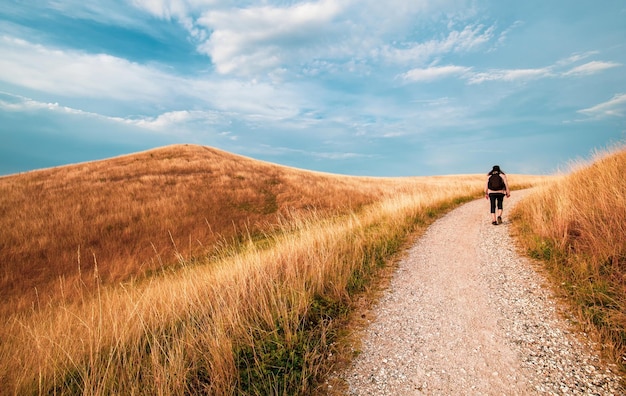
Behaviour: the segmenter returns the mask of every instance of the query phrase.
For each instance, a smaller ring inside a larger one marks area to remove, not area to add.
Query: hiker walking
[[[485,198],[490,200],[490,212],[492,216],[492,224],[497,225],[502,223],[502,217],[504,196],[510,197],[509,185],[505,174],[498,165],[494,165],[492,170],[487,175],[487,182],[485,186]],[[496,205],[497,207],[497,218],[496,215]]]

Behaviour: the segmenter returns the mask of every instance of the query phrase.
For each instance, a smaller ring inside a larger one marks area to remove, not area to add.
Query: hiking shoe
[[[498,224],[502,224],[502,220],[501,216],[498,216],[497,218],[497,222]]]
[[[497,221],[493,221],[492,224],[493,225],[498,225],[498,222]]]

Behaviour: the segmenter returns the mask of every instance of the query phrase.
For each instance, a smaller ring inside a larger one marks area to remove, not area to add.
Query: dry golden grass
[[[281,218],[288,218],[300,212],[346,213],[406,187],[403,183],[388,179],[373,181],[366,178],[341,177],[281,167],[200,146],[173,146],[108,160],[56,168],[0,178],[0,315],[16,311],[18,307],[30,309],[34,303],[43,304],[63,292],[68,299],[80,284],[87,281],[97,265],[99,277],[107,284],[127,280],[173,264],[179,259],[207,253],[245,233],[255,235],[265,232]]]
[[[11,394],[130,394],[163,395],[197,393],[216,394],[310,394],[329,366],[328,356],[353,295],[361,292],[412,232],[423,227],[451,205],[481,194],[485,176],[471,175],[418,178],[360,178],[307,172],[260,162],[202,147],[175,146],[131,156],[14,176],[0,179],[2,261],[3,321],[0,325],[0,388]],[[535,183],[538,178],[509,175],[513,184]],[[27,294],[35,286],[39,300]]]
[[[525,248],[534,256],[547,262],[557,288],[567,292],[583,321],[593,326],[601,335],[606,351],[623,370],[626,366],[626,177],[626,150],[622,147],[609,152],[597,154],[592,163],[576,165],[570,174],[564,175],[557,181],[544,186],[521,203],[513,213]]]

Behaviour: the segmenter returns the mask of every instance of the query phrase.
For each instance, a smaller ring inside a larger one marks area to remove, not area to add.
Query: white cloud
[[[59,103],[53,103],[37,101],[32,99],[17,95],[2,92],[9,100],[0,99],[0,109],[5,111],[31,113],[41,111],[45,111],[53,113],[69,115],[69,116],[96,119],[103,121],[108,121],[125,124],[130,124],[150,129],[157,129],[146,119],[133,119],[129,118],[105,116],[100,114],[86,111],[66,106],[59,105]]]
[[[412,69],[402,75],[402,78],[407,81],[430,81],[451,76],[466,74],[471,71],[471,68],[452,65],[446,66],[437,66],[424,69]]]
[[[189,12],[191,11],[188,7],[186,1],[150,0],[132,0],[131,3],[136,7],[144,10],[153,15],[163,19],[182,18],[186,18]]]
[[[232,141],[236,141],[240,138],[236,135],[233,135],[231,131],[223,131],[217,134],[220,136]]]
[[[569,77],[591,75],[615,67],[621,66],[621,64],[615,62],[597,61],[593,61],[574,67],[567,71],[563,71],[564,67],[569,67],[571,64],[596,54],[595,52],[589,52],[582,54],[575,54],[565,59],[560,60],[551,65],[540,68],[512,69],[493,69],[485,72],[465,73],[464,76],[468,77],[469,84],[478,84],[490,81],[506,81],[510,82],[521,81],[526,81],[552,77]]]
[[[126,119],[125,122],[149,129],[165,131],[174,130],[180,126],[194,123],[211,124],[217,124],[218,122],[223,120],[219,113],[212,111],[193,111],[184,110],[180,111],[175,111],[167,112],[153,118],[148,117],[137,119]]]
[[[500,34],[497,40],[497,45],[500,46],[504,44],[508,38],[509,34],[516,29],[524,25],[524,21],[517,20],[510,26],[500,33]]]
[[[209,8],[219,8],[222,3],[227,4],[231,3],[227,0],[131,0],[131,3],[136,7],[144,10],[157,17],[170,20],[170,19],[187,20],[194,14]]]
[[[332,20],[342,11],[339,2],[335,0],[323,0],[316,3],[303,3],[284,8],[267,6],[223,11],[208,11],[196,21],[205,28],[213,31],[208,41],[198,47],[200,51],[209,55],[220,73],[235,73],[247,74],[253,70],[275,68],[284,63],[286,59],[296,56],[301,52],[307,52],[320,41],[330,40],[330,34],[333,29]]]
[[[568,66],[572,64],[583,60],[595,55],[599,54],[599,52],[597,51],[586,51],[588,52],[575,53],[568,57],[564,59],[560,60],[555,64],[558,66]]]
[[[568,71],[562,74],[565,76],[590,75],[608,69],[621,66],[621,64],[615,62],[594,61],[575,67]]]
[[[496,81],[515,82],[526,81],[548,77],[556,75],[552,71],[550,67],[533,69],[495,69],[484,72],[474,72],[472,68],[462,66],[451,65],[447,66],[436,66],[423,69],[413,69],[401,75],[404,80],[413,82],[432,81],[438,79],[457,76],[467,80],[469,84],[480,84],[489,81]]]
[[[166,20],[174,20],[179,22],[189,33],[192,39],[201,42],[205,40],[209,33],[195,23],[194,16],[200,13],[207,8],[219,7],[220,0],[131,0],[132,5],[156,17]]]
[[[167,98],[168,91],[167,87],[181,84],[175,78],[156,69],[148,67],[106,54],[86,54],[75,51],[67,51],[49,48],[11,37],[3,36],[0,39],[0,51],[3,55],[0,59],[0,80],[32,89],[67,96],[90,97],[103,97],[119,100],[133,100],[138,99],[152,101],[156,98]]]
[[[95,114],[72,108],[66,106],[62,106],[57,103],[50,103],[37,101],[24,97],[4,92],[0,92],[4,95],[10,98],[11,100],[6,100],[0,99],[0,109],[7,111],[17,112],[39,110],[46,110],[71,114],[94,115]]]
[[[449,33],[445,39],[441,40],[431,40],[424,42],[411,44],[408,48],[398,48],[386,46],[381,50],[381,56],[388,61],[395,63],[421,63],[426,62],[436,56],[453,52],[466,52],[477,48],[492,39],[494,32],[494,27],[485,28],[483,25],[470,25],[465,27],[462,31],[454,30]]]
[[[125,25],[127,26],[138,22],[131,11],[130,13],[125,1],[110,1],[104,2],[100,0],[50,0],[33,2],[30,7],[23,7],[22,9],[29,13],[40,12],[43,14],[49,14],[48,8],[60,14],[76,20],[91,20],[100,23]]]
[[[41,102],[28,98],[0,91],[0,110],[10,112],[21,112],[29,114],[43,111],[53,113],[66,115],[78,119],[90,119],[132,126],[164,135],[179,135],[184,134],[188,131],[200,128],[206,131],[210,131],[212,126],[217,127],[229,124],[230,120],[222,113],[215,111],[172,111],[163,113],[155,117],[115,117],[103,115],[53,103]],[[228,136],[228,140],[236,140],[238,136]]]
[[[299,72],[303,68],[309,73],[332,70],[311,67],[312,64],[323,65],[324,60],[332,60],[334,65],[344,70],[354,65],[362,65],[364,60],[376,60],[385,59],[394,63],[455,51],[467,51],[475,49],[493,38],[495,28],[481,25],[469,25],[455,31],[453,26],[464,21],[468,14],[476,13],[469,0],[414,1],[394,0],[383,2],[375,0],[330,0],[246,2],[242,5],[225,0],[131,0],[135,6],[159,18],[179,21],[197,44],[198,51],[209,56],[219,73],[254,77],[281,71]],[[449,32],[446,38],[415,44],[415,38],[408,37],[421,20],[430,24],[436,20],[443,20]],[[356,68],[363,73],[367,74],[367,68]],[[394,41],[401,47],[385,44]]]
[[[227,113],[236,113],[242,117],[261,117],[274,120],[292,117],[299,112],[301,107],[307,105],[308,99],[298,94],[301,88],[284,84],[277,86],[267,83],[241,81],[211,77],[207,78],[187,78],[168,73],[154,67],[131,62],[124,59],[103,54],[88,54],[76,51],[67,51],[46,47],[3,35],[0,39],[0,71],[0,81],[49,94],[59,102],[71,98],[85,98],[128,102],[128,108],[137,105],[145,111],[146,106],[151,106],[157,111],[166,108],[174,111],[192,105],[196,108],[208,108]]]
[[[496,69],[485,72],[475,73],[469,78],[469,84],[477,84],[489,81],[506,81],[510,82],[517,81],[525,81],[547,77],[553,75],[550,68],[538,68],[534,69]]]
[[[614,95],[611,99],[607,101],[588,108],[584,109],[578,111],[579,113],[584,114],[593,118],[618,117],[622,117],[626,115],[626,94],[621,93]]]

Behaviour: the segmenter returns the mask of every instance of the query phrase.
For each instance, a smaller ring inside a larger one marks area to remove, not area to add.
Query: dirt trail
[[[348,395],[519,395],[550,394],[611,395],[626,394],[620,384],[620,378],[602,366],[592,345],[573,328],[572,324],[559,313],[555,297],[551,293],[543,277],[529,260],[519,257],[509,236],[509,225],[506,214],[525,192],[514,192],[513,198],[505,200],[504,224],[491,226],[487,200],[482,199],[469,203],[451,212],[433,224],[411,249],[401,262],[387,291],[372,313],[373,319],[363,336],[360,354],[347,371],[338,375],[347,383]]]

